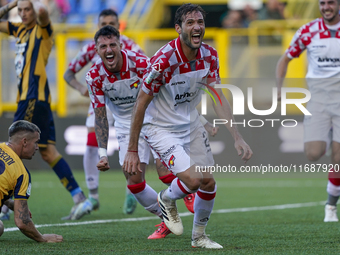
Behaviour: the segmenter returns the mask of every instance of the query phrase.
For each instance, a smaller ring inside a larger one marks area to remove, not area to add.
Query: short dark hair
[[[201,12],[201,14],[202,14],[204,21],[206,17],[206,13],[201,6],[194,4],[188,3],[182,5],[176,10],[175,17],[175,26],[177,23],[180,27],[182,24],[183,19],[182,21],[183,16],[184,16],[189,13],[199,11],[197,12]]]
[[[108,37],[112,36],[116,36],[118,39],[118,40],[120,39],[120,35],[119,31],[115,28],[109,25],[103,27],[97,31],[94,37],[95,42],[97,45],[98,38],[101,36],[108,36]]]
[[[111,9],[105,9],[101,11],[98,17],[99,18],[102,16],[113,16],[117,17],[118,20],[118,13],[115,11]]]
[[[36,132],[41,133],[39,127],[32,123],[25,120],[19,120],[11,124],[8,130],[8,135],[10,138],[17,133],[23,131],[27,131],[32,133]]]

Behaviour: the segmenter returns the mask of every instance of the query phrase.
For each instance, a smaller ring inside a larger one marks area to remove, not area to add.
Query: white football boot
[[[183,227],[182,222],[177,210],[176,201],[168,202],[164,202],[166,201],[162,199],[162,196],[165,190],[162,190],[158,195],[158,203],[161,209],[163,217],[164,222],[168,228],[173,234],[177,235],[181,235],[183,232]]]
[[[336,206],[327,204],[325,206],[325,215],[324,222],[337,222],[339,221],[337,215],[337,210]]]
[[[224,247],[219,244],[215,242],[210,239],[209,239],[207,235],[203,234],[203,235],[193,240],[192,240],[191,244],[193,248],[199,248],[216,249],[221,249]]]

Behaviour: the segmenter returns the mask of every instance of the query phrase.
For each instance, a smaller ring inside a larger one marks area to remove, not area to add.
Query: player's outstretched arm
[[[131,119],[130,138],[127,152],[124,161],[123,166],[123,170],[129,174],[135,174],[139,171],[142,172],[139,165],[138,146],[139,137],[143,123],[145,113],[146,109],[154,97],[149,95],[142,90],[140,90],[135,104],[133,110]]]
[[[27,200],[14,200],[14,218],[16,226],[18,227],[23,234],[32,239],[38,242],[61,242],[63,241],[63,237],[59,235],[53,234],[48,234],[42,235],[35,227],[33,222],[30,217],[30,213],[28,207]]]
[[[30,0],[33,6],[34,10],[37,15],[37,19],[39,24],[43,27],[47,26],[50,22],[50,20],[47,7],[42,3],[38,0]]]
[[[245,142],[243,138],[239,132],[236,125],[230,125],[231,121],[227,121],[229,122],[225,125],[231,134],[234,139],[235,143],[234,145],[236,150],[237,150],[239,156],[243,155],[242,156],[242,160],[246,162],[251,158],[253,153],[249,145]],[[221,89],[217,87],[216,91],[218,94],[222,102],[222,105],[218,103],[217,105],[213,104],[214,109],[216,113],[220,119],[234,120],[234,118],[232,114],[231,108]]]
[[[282,89],[284,79],[286,76],[288,65],[291,60],[290,57],[289,59],[285,53],[279,60],[276,67],[276,83],[278,91],[278,100],[281,100],[281,87]]]
[[[17,6],[17,4],[18,0],[15,0],[0,8],[0,19],[12,9]],[[8,34],[9,33],[8,29],[8,25],[7,21],[1,21],[0,24],[0,31]]]
[[[75,76],[75,73],[71,70],[69,69],[68,68],[64,74],[64,79],[67,83],[69,85],[80,92],[81,94],[82,95],[88,97],[89,95],[87,86],[85,86],[78,81]]]
[[[102,171],[106,171],[110,168],[108,160],[107,152],[107,147],[109,131],[109,127],[107,117],[106,111],[106,107],[105,105],[102,107],[94,108],[95,118],[95,131],[98,144],[100,160],[97,165],[98,170]]]

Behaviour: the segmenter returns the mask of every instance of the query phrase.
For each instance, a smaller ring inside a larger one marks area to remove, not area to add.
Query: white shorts
[[[330,141],[330,133],[332,128],[333,136],[332,141],[340,143],[340,104],[327,104],[310,101],[307,105],[307,110],[313,115],[306,115],[304,118],[304,142],[319,141],[324,141],[328,144]]]
[[[88,113],[86,121],[86,127],[90,128],[95,126],[95,117],[94,110],[91,102],[88,109]],[[111,126],[113,125],[114,121],[113,115],[109,109],[110,108],[106,107],[107,113],[108,124]]]
[[[146,140],[152,149],[156,152],[158,156],[172,173],[177,174],[183,172],[188,169],[193,165],[202,166],[210,166],[214,165],[214,162],[211,150],[207,132],[204,128],[201,123],[195,127],[183,132],[172,132],[153,125],[145,125],[142,130]]]
[[[123,132],[117,128],[116,129],[116,136],[118,140],[119,148],[119,162],[121,166],[123,165],[125,156],[127,152],[129,142],[130,138],[130,135]],[[150,150],[151,150],[147,142],[140,135],[139,139],[138,150],[138,155],[141,163],[145,163],[147,164],[149,163],[150,155]]]

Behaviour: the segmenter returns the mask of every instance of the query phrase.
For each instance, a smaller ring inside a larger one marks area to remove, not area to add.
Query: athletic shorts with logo
[[[185,171],[194,165],[202,167],[210,166],[214,165],[214,161],[209,141],[208,135],[202,124],[200,122],[199,124],[182,132],[176,132],[164,129],[164,128],[149,124],[142,127],[142,132],[147,142],[170,171],[176,175],[177,174]]]

